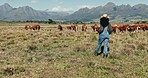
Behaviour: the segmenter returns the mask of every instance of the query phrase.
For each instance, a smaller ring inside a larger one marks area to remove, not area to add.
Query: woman
[[[106,58],[108,55],[108,42],[110,37],[111,31],[112,33],[112,28],[109,22],[109,18],[107,14],[103,14],[103,16],[101,16],[100,21],[100,28],[98,32],[99,34],[98,44],[96,48],[94,53],[96,57],[98,54],[98,50],[99,52],[100,47],[104,41],[103,57],[104,58]]]

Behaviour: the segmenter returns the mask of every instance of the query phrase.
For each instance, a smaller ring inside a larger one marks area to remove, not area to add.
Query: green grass
[[[59,31],[55,28],[51,28],[47,25],[43,27],[42,27],[40,31],[36,31],[26,30],[22,27],[24,26],[23,24],[19,26],[14,27],[10,25],[6,26],[0,26],[0,78],[147,78],[148,76],[148,51],[147,53],[148,47],[148,31],[142,32],[144,31],[140,31],[135,33],[129,33],[129,32],[112,34],[109,42],[109,46],[110,50],[109,53],[109,57],[105,59],[101,55],[97,56],[94,56],[93,53],[97,44],[98,35],[97,33],[92,31],[92,30],[89,24],[89,26],[87,32],[82,32],[79,26],[79,32],[77,32],[66,30],[64,27],[64,31]],[[11,25],[15,25],[17,24],[13,24]]]

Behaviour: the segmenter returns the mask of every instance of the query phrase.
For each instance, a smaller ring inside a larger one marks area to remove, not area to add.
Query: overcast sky
[[[126,4],[124,5],[130,4],[132,6],[136,4],[144,4],[148,5],[148,0],[0,0],[0,5],[4,5],[2,4],[7,3],[14,8],[22,7],[25,6],[29,6],[33,8],[34,9],[39,10],[43,10],[43,11],[48,9],[50,11],[75,11],[81,8],[87,7],[90,8],[99,6],[103,6],[109,2],[112,2],[116,4],[117,5]]]

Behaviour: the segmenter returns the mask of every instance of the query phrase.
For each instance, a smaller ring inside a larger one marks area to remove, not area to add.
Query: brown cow
[[[129,25],[130,24],[125,24],[127,25],[122,25],[117,28],[121,31],[119,32],[126,32],[127,28]]]
[[[63,27],[60,25],[59,24],[57,28],[61,31],[63,30]]]
[[[148,30],[148,24],[144,24],[146,25],[142,25],[141,28],[143,31]]]
[[[66,26],[67,29],[70,30],[73,28],[70,26]]]
[[[35,24],[31,26],[30,25],[30,29],[35,30],[40,30],[40,25],[39,24]]]
[[[132,25],[134,26],[129,26],[127,27],[127,31],[131,32],[135,32],[137,30],[137,26]]]
[[[114,33],[118,32],[117,31],[117,27],[112,27]]]
[[[84,23],[82,26],[82,31],[86,31],[87,27],[86,23],[85,25]]]
[[[94,32],[99,30],[99,28],[97,24],[95,24],[90,27],[92,28]]]
[[[25,25],[25,29],[27,30],[30,29],[30,25]]]
[[[27,30],[29,29],[34,30],[40,30],[40,25],[38,24],[33,24],[32,26],[28,25],[25,26],[26,31]]]
[[[78,25],[76,24],[74,25],[71,26],[71,27],[75,32],[78,31]]]
[[[118,28],[117,26],[119,26],[117,24],[113,24],[111,25],[114,33],[116,33]]]

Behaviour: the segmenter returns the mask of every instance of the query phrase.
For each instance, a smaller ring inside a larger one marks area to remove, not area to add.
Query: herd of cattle
[[[144,30],[142,31],[148,30],[148,24],[113,24],[111,25],[113,29],[114,34],[115,33],[118,31],[123,32],[129,31],[130,32],[134,32],[138,30]],[[39,24],[37,24],[30,26],[31,25],[26,25],[25,28],[27,31],[28,29],[35,30],[40,30],[40,28],[41,28]],[[70,30],[74,30],[75,32],[78,31],[78,25],[76,24],[71,24],[73,25],[68,25],[67,24],[66,29]],[[94,32],[99,30],[100,26],[96,24],[92,25],[91,27]],[[86,24],[84,24],[81,26],[81,30],[83,31],[86,31],[88,27]],[[58,25],[57,28],[58,30],[62,31],[64,27],[63,27],[60,25]]]

